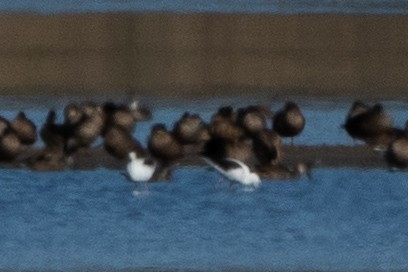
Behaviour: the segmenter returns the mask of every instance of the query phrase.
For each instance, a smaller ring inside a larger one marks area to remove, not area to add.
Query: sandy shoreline
[[[297,146],[291,146],[285,145],[282,150],[283,156],[281,164],[292,168],[299,163],[304,163],[312,168],[310,170],[321,168],[342,168],[371,169],[375,168],[380,169],[389,169],[385,161],[381,152],[375,151],[370,147],[363,145],[348,146],[336,145]],[[126,166],[127,160],[118,160],[106,153],[106,151],[100,148],[95,148],[81,151],[74,157],[71,165],[63,165],[59,168],[51,169],[42,169],[41,171],[87,170],[93,170],[99,168],[105,168],[115,170],[124,170]],[[181,167],[205,167],[206,165],[199,156],[187,154],[184,158],[177,162],[174,168]],[[26,158],[35,152],[35,149],[24,154],[13,163],[0,163],[0,168],[17,169],[30,169],[26,164]]]

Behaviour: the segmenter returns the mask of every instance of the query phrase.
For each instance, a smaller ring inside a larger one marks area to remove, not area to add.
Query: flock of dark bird
[[[102,138],[102,145],[105,151],[118,160],[126,160],[132,151],[134,158],[143,158],[146,163],[153,162],[161,169],[159,177],[166,176],[170,168],[187,155],[198,155],[216,167],[242,167],[241,163],[253,170],[262,178],[295,178],[307,172],[307,164],[301,163],[294,167],[289,167],[282,164],[282,137],[291,137],[293,146],[293,138],[301,133],[305,125],[305,119],[297,104],[288,101],[282,109],[274,113],[267,106],[253,105],[236,109],[230,106],[220,107],[212,116],[209,122],[204,122],[199,115],[186,112],[174,124],[172,129],[168,130],[164,124],[158,123],[152,125],[146,148],[133,135],[136,123],[152,119],[152,113],[148,108],[140,106],[137,102],[127,105],[110,102],[99,104],[91,102],[70,103],[63,110],[63,123],[56,123],[57,117],[55,110],[49,110],[47,117],[38,132],[36,126],[22,111],[11,121],[0,117],[0,161],[6,163],[21,162],[24,166],[37,170],[59,170],[69,168],[81,150],[94,148],[95,142]],[[385,150],[384,157],[391,166],[401,168],[408,168],[408,122],[404,129],[394,128],[391,116],[386,112],[381,104],[368,105],[356,100],[351,107],[346,117],[343,127],[353,139],[361,140],[377,149]],[[40,136],[44,147],[34,149],[33,145]]]

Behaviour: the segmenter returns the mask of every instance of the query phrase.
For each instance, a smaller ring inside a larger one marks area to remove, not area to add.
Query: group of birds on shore
[[[167,179],[172,168],[182,159],[189,156],[198,156],[207,164],[231,181],[257,187],[263,178],[296,178],[308,172],[308,165],[302,162],[294,166],[287,166],[282,163],[282,137],[290,137],[293,146],[293,138],[302,132],[306,122],[301,110],[297,104],[291,101],[287,102],[282,109],[274,113],[268,106],[252,105],[235,109],[230,106],[221,106],[212,115],[209,122],[205,122],[197,113],[184,112],[169,131],[164,123],[153,123],[146,148],[133,135],[136,123],[152,119],[152,112],[146,107],[141,106],[135,101],[129,105],[107,102],[99,104],[94,102],[70,103],[64,107],[62,123],[57,123],[57,115],[54,109],[49,110],[45,121],[37,133],[37,127],[23,112],[19,112],[15,118],[9,121],[0,116],[0,161],[7,163],[17,161],[34,170],[61,170],[69,167],[82,150],[94,148],[96,142],[100,139],[104,150],[110,155],[120,161],[130,160],[126,167],[128,177],[134,181],[143,182],[160,179]],[[408,166],[408,121],[404,129],[393,127],[392,117],[386,112],[381,104],[371,106],[355,100],[348,113],[343,127],[353,139],[361,140],[377,149],[382,150],[388,163],[393,166],[404,168]],[[43,143],[43,147],[32,152],[28,152],[37,140],[39,135]]]
[[[253,105],[236,109],[230,106],[222,106],[213,114],[210,121],[206,122],[196,113],[185,112],[173,125],[171,131],[162,123],[155,123],[151,127],[146,148],[133,135],[136,123],[152,119],[151,111],[135,102],[128,105],[107,102],[99,104],[91,102],[67,104],[63,111],[63,121],[58,124],[56,110],[50,109],[44,122],[38,132],[35,125],[23,112],[19,112],[15,118],[10,120],[0,118],[0,160],[4,163],[12,163],[17,161],[28,168],[36,170],[62,170],[70,167],[82,150],[95,148],[95,142],[100,141],[103,148],[108,154],[120,161],[130,160],[136,165],[144,165],[141,171],[131,171],[133,176],[140,175],[144,177],[133,179],[152,180],[169,178],[170,171],[183,158],[197,156],[217,169],[234,169],[242,176],[252,176],[252,169],[256,169],[257,177],[272,176],[287,178],[294,178],[305,172],[305,166],[301,163],[293,168],[281,164],[281,153],[282,137],[293,137],[301,133],[305,125],[305,119],[297,104],[289,101],[281,111],[274,113],[267,106]],[[39,137],[44,145],[40,148],[32,148]],[[154,169],[150,177],[146,178],[145,172]]]
[[[171,166],[187,154],[200,156],[203,161],[219,172],[230,181],[240,183],[247,186],[258,187],[262,178],[280,178],[285,179],[296,178],[307,172],[306,164],[300,162],[292,168],[281,163],[282,153],[282,137],[295,137],[301,133],[305,125],[305,119],[299,107],[293,102],[287,102],[282,110],[274,113],[267,107],[259,105],[252,105],[236,109],[230,106],[221,106],[211,117],[207,124],[199,115],[186,112],[175,122],[173,128],[169,132],[163,124],[156,124],[152,126],[147,148],[153,160],[149,160],[139,156],[135,153],[130,154],[130,161],[127,167],[130,179],[136,181],[144,181],[151,179],[143,175],[149,170],[153,174],[152,169],[161,169],[156,173],[166,173]],[[144,171],[137,170],[144,167]]]
[[[151,111],[146,107],[140,106],[136,100],[129,105],[107,102],[99,104],[93,102],[71,103],[64,107],[63,114],[63,122],[57,123],[57,111],[51,108],[38,132],[34,123],[23,112],[19,112],[15,118],[10,121],[0,116],[0,161],[8,163],[19,162],[35,170],[62,170],[69,167],[78,152],[84,149],[92,148],[94,144],[99,138],[103,138],[103,146],[108,153],[119,159],[126,158],[128,153],[133,150],[142,149],[140,144],[132,135],[136,122],[152,119]],[[39,149],[32,148],[38,139],[38,135],[44,145]]]

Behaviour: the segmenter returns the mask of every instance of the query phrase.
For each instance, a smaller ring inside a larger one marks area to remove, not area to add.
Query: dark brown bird
[[[386,113],[382,105],[378,103],[373,106],[368,108],[364,105],[359,104],[359,101],[354,103],[343,126],[349,135],[354,139],[358,139],[363,141],[370,145],[383,148],[387,146],[400,134],[399,130],[393,127],[393,118],[387,113]]]
[[[131,133],[123,127],[114,125],[108,128],[104,136],[104,140],[103,145],[106,151],[111,155],[116,158],[120,160],[127,159],[129,152],[133,151],[139,156],[144,156],[145,154],[143,147],[139,141],[133,137]]]
[[[39,171],[51,171],[62,170],[69,166],[71,160],[70,156],[66,152],[66,143],[70,132],[69,129],[69,125],[65,124],[56,124],[56,113],[52,108],[48,113],[45,121],[40,130],[40,137],[44,143],[44,147],[31,155],[31,156],[24,161],[29,168]]]
[[[282,137],[291,137],[291,143],[293,146],[293,137],[297,136],[303,131],[305,124],[305,119],[300,109],[296,103],[292,102],[287,102],[282,110],[278,111],[275,115],[273,119],[273,129]]]
[[[172,133],[167,130],[165,124],[159,123],[152,126],[151,131],[148,142],[148,149],[150,153],[156,160],[160,162],[161,165],[168,166],[177,160],[183,158],[183,148],[181,144],[177,140]]]
[[[103,106],[103,112],[105,117],[106,127],[120,126],[121,127],[126,130],[130,133],[132,133],[134,129],[136,124],[136,120],[134,118],[130,109],[124,105],[119,105],[112,102],[106,102]]]
[[[105,121],[103,117],[102,111],[100,107],[91,105],[84,105],[82,108],[81,119],[70,125],[70,130],[69,137],[67,141],[67,148],[71,153],[75,152],[80,148],[89,148],[96,140],[102,133],[103,128],[104,130]]]
[[[210,136],[214,138],[223,138],[228,139],[232,141],[235,141],[244,136],[244,132],[242,128],[236,124],[236,113],[234,112],[232,107],[228,106],[219,108],[217,112],[212,117],[210,122],[209,127]]]
[[[132,132],[134,129],[137,121],[143,121],[151,119],[152,114],[151,114],[150,110],[145,107],[140,107],[138,103],[139,102],[135,101],[128,106],[123,104],[117,104],[112,102],[108,102],[104,103],[103,107],[103,111],[105,118],[107,126],[120,126],[127,130],[127,131]]]
[[[60,154],[64,154],[66,150],[66,143],[69,136],[70,131],[70,127],[65,124],[56,124],[56,114],[55,110],[50,109],[48,113],[46,119],[45,123],[43,125],[40,130],[40,136],[44,144],[44,148],[48,150],[48,152],[54,152]]]
[[[238,109],[237,119],[237,123],[245,132],[249,137],[253,136],[257,134],[263,130],[267,128],[267,122],[268,118],[272,114],[268,114],[265,107],[257,106],[250,106]]]
[[[172,132],[175,137],[177,141],[184,145],[199,144],[209,140],[210,137],[207,125],[204,122],[198,114],[190,114],[189,112],[185,112],[182,116],[174,125]]]
[[[282,142],[281,138],[278,133],[273,130],[269,129],[265,129],[260,132],[252,138],[252,142],[254,153],[260,165],[278,165],[281,160],[281,148]]]
[[[31,145],[35,143],[37,139],[37,129],[35,125],[31,120],[27,118],[24,112],[19,112],[17,115],[10,123],[11,128],[14,130],[21,143],[24,145]]]
[[[346,117],[346,122],[344,123],[347,123],[347,120],[351,119],[360,114],[366,112],[370,109],[370,106],[366,104],[359,100],[355,100],[357,101],[354,101]]]

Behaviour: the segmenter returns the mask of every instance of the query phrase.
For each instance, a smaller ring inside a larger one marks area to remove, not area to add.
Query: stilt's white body
[[[146,163],[144,158],[137,158],[135,152],[130,152],[129,155],[130,161],[127,165],[127,172],[129,177],[131,181],[138,182],[146,182],[150,180],[154,173],[156,168],[155,164],[151,165],[147,164]]]
[[[203,158],[206,163],[207,163],[219,172],[228,179],[232,181],[237,182],[243,185],[248,186],[258,187],[261,183],[261,178],[255,173],[250,171],[249,167],[241,161],[235,159],[229,158],[223,159],[235,163],[240,167],[229,169],[224,169],[219,165],[215,163],[209,159]]]

